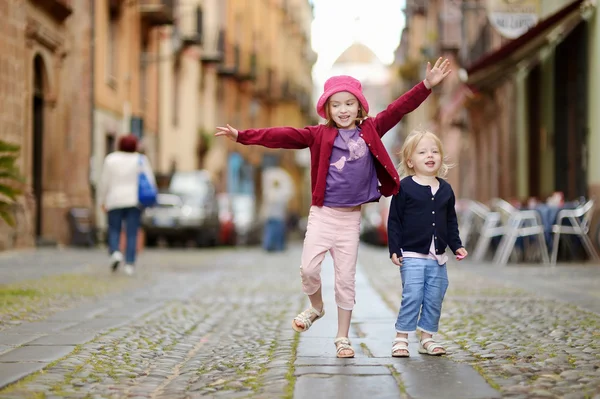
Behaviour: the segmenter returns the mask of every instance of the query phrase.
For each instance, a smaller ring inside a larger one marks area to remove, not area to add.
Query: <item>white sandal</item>
[[[310,307],[298,315],[293,319],[292,324],[293,329],[297,332],[305,332],[311,327],[314,322],[323,317],[325,313],[324,308],[319,313],[314,307]],[[304,329],[300,327],[295,323],[298,322],[304,325]],[[314,320],[310,320],[313,316],[317,316]]]
[[[396,337],[393,342],[392,351],[392,357],[410,357],[410,354],[408,348],[409,342],[407,338],[397,337]],[[402,350],[406,351],[406,353],[399,353],[397,354],[394,352]]]
[[[339,358],[352,358],[355,356],[355,352],[351,345],[350,340],[346,337],[341,337],[334,340],[334,343],[336,347],[336,356]],[[345,350],[349,350],[353,352],[350,354],[342,354],[340,353]]]
[[[421,354],[426,354],[434,356],[438,356],[446,354],[446,351],[444,347],[440,344],[434,341],[433,338],[425,338],[427,339],[420,340],[419,343],[419,347],[418,352]],[[442,348],[442,351],[435,352],[433,351],[438,348]],[[426,347],[424,345],[428,343],[431,343]]]

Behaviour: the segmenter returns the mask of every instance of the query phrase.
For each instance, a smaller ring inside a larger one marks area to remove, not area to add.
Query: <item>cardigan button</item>
[[[432,214],[435,214],[435,211],[432,211]]]
[[[435,223],[432,223],[433,226],[435,226]]]

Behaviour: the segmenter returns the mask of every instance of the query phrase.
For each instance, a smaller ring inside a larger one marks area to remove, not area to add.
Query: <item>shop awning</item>
[[[542,49],[555,46],[563,40],[586,16],[591,14],[595,6],[595,0],[576,0],[539,23],[524,34],[492,52],[485,55],[471,65],[466,69],[468,76],[466,84],[478,88],[488,88],[496,86],[504,79],[523,67],[527,68],[538,62],[540,53]]]

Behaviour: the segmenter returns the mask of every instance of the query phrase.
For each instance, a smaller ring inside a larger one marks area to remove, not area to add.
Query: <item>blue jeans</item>
[[[403,258],[403,262],[400,268],[402,283],[402,301],[395,327],[398,333],[409,333],[418,329],[430,334],[437,333],[442,306],[442,302],[448,286],[448,281],[446,265],[439,265],[436,260],[413,258]]]
[[[282,219],[268,219],[265,224],[264,228],[263,241],[263,248],[268,251],[283,251],[285,248],[285,240],[286,230],[285,221]]]
[[[141,211],[138,207],[130,207],[128,208],[123,208],[113,209],[108,211],[108,243],[110,255],[115,251],[119,251],[119,244],[123,221],[125,223],[126,243],[125,260],[127,264],[133,265],[136,257],[137,236],[140,225]]]

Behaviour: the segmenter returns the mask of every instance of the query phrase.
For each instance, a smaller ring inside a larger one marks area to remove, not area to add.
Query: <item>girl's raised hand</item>
[[[217,127],[217,133],[215,133],[215,136],[225,136],[230,139],[234,141],[237,141],[238,135],[238,130],[227,124],[226,127]]]
[[[432,68],[429,61],[427,64],[426,76],[424,82],[427,88],[431,89],[443,80],[451,71],[449,68],[451,62],[447,59],[443,60],[441,56]]]

